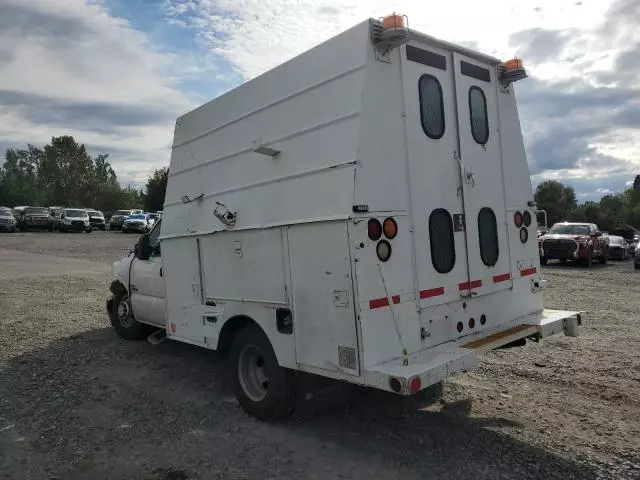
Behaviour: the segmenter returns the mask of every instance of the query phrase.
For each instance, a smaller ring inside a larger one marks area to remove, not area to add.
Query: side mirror
[[[136,244],[135,251],[136,257],[141,260],[148,260],[151,255],[151,250],[150,243],[149,234],[143,234],[139,239],[138,243]]]
[[[596,237],[600,237],[602,236],[602,232],[599,231],[598,230],[595,234]]]

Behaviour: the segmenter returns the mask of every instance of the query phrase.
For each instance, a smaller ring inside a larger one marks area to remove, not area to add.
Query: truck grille
[[[0,225],[6,225],[10,223],[10,220],[7,218],[0,218]]]
[[[569,257],[573,255],[578,246],[574,240],[568,239],[548,239],[543,241],[543,247],[544,251],[547,256],[552,256],[556,255],[560,256]]]
[[[72,221],[71,224],[72,226],[77,227],[84,227],[84,222],[82,221]]]

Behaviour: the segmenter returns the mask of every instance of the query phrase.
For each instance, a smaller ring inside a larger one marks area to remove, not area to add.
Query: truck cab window
[[[453,222],[451,216],[446,209],[436,209],[430,214],[429,221],[429,233],[432,262],[436,271],[440,273],[448,273],[455,267],[455,248]]]
[[[469,91],[469,98],[470,120],[472,136],[477,143],[482,145],[486,144],[489,138],[489,129],[486,97],[483,91],[478,86],[472,86]]]
[[[437,78],[432,75],[421,75],[419,82],[419,93],[421,120],[423,130],[427,136],[433,139],[438,139],[443,136],[445,129],[445,124],[442,87]]]

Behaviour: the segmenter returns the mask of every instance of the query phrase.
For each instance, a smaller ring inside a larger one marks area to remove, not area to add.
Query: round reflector
[[[529,227],[531,224],[532,219],[531,215],[529,211],[524,211],[523,214],[523,222],[525,227]]]
[[[462,322],[458,322],[457,325],[457,330],[460,334],[462,332],[464,327]]]
[[[382,226],[377,219],[370,219],[367,224],[368,230],[368,237],[373,241],[377,241],[382,235]]]
[[[377,245],[376,250],[377,255],[379,259],[383,262],[388,261],[391,255],[391,246],[389,242],[385,240],[381,240]]]
[[[472,318],[470,318],[468,324],[469,324],[469,328],[473,329],[475,326],[475,320],[472,316]]]
[[[411,379],[410,384],[410,392],[411,394],[415,394],[419,392],[421,388],[421,381],[420,377],[416,376]]]
[[[523,222],[523,217],[521,212],[520,211],[516,211],[514,215],[514,222],[517,228],[519,228],[522,226]]]
[[[483,325],[486,323],[486,315],[484,314],[482,314],[480,318],[480,322],[482,326]]]
[[[529,233],[528,235],[528,230],[524,227],[523,226],[520,230],[520,239],[522,243],[526,243],[528,239]]]
[[[401,391],[402,385],[399,379],[395,378],[396,377],[391,377],[389,380],[389,385],[392,391],[396,392],[397,393]]]
[[[394,219],[389,217],[384,220],[383,225],[383,232],[385,236],[389,239],[393,239],[397,236],[398,230],[397,224]]]

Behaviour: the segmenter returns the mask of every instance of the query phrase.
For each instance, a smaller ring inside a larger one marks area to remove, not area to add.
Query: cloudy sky
[[[531,77],[516,86],[533,183],[552,177],[574,186],[581,200],[597,198],[606,192],[623,190],[640,170],[640,11],[639,0],[449,0],[445,2],[355,0],[0,0],[0,149],[23,147],[27,143],[46,144],[53,135],[71,134],[95,152],[108,152],[121,181],[143,183],[151,170],[168,164],[175,117],[321,42],[368,17],[379,17],[394,9],[408,15],[411,27],[452,42],[462,42],[500,58],[523,57]]]

